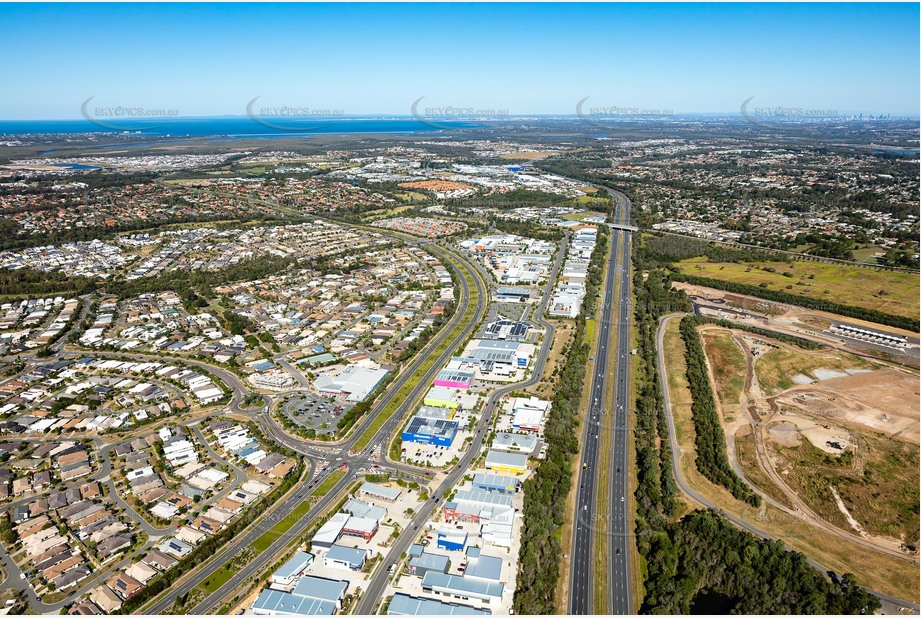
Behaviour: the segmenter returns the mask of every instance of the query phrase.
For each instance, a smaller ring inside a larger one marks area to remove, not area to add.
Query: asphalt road
[[[707,508],[719,512],[728,520],[740,528],[761,538],[782,541],[784,539],[755,526],[747,521],[721,509],[718,505],[710,501],[690,487],[683,475],[680,464],[681,450],[677,442],[667,376],[665,372],[664,335],[667,324],[670,320],[683,317],[684,314],[672,314],[661,319],[658,326],[656,337],[657,356],[659,369],[658,374],[660,385],[662,390],[672,454],[672,472],[678,488],[695,501]],[[884,612],[888,614],[898,614],[900,608],[910,608],[916,615],[920,609],[917,602],[904,600],[867,589],[881,600]],[[811,566],[823,574],[828,574],[830,570],[808,557],[807,559]]]
[[[211,560],[144,609],[145,613],[164,614],[174,603],[176,598],[191,591],[246,548],[284,517],[288,517],[322,480],[340,463],[345,462],[349,467],[348,472],[304,517],[300,518],[266,550],[250,561],[216,591],[189,611],[193,614],[204,614],[213,610],[236,589],[259,574],[316,520],[323,511],[340,498],[340,494],[357,478],[357,469],[371,464],[371,453],[377,447],[385,449],[388,438],[401,423],[411,403],[427,391],[435,375],[453,354],[458,344],[466,339],[485,313],[488,291],[478,275],[473,276],[478,293],[478,302],[473,320],[458,334],[453,331],[462,319],[470,300],[470,290],[466,279],[461,277],[461,301],[452,319],[429,344],[429,351],[446,339],[451,338],[452,343],[426,373],[400,407],[385,424],[377,430],[366,448],[361,453],[351,454],[350,449],[366,430],[375,417],[383,410],[426,358],[425,354],[418,354],[413,362],[389,387],[350,438],[339,445],[340,451],[329,451],[330,468],[316,476],[316,484],[309,485],[309,474],[287,498],[283,498],[273,513],[226,546]],[[284,445],[294,440],[282,432],[270,433],[275,440],[285,435]],[[464,260],[457,260],[461,267],[473,273],[472,267]]]
[[[630,231],[612,230],[601,322],[598,331],[599,341],[592,367],[593,372],[588,418],[583,430],[582,453],[570,565],[569,613],[581,615],[600,613],[629,614],[631,610],[630,566],[627,521],[627,495],[628,443],[627,418],[629,391],[630,293]],[[607,608],[594,608],[594,539],[602,521],[608,537],[608,577]],[[598,457],[601,437],[609,431],[612,435],[612,464],[609,470],[599,470]],[[629,220],[629,201],[622,194],[609,191],[617,203],[616,222],[625,223]],[[609,475],[608,491],[611,503],[605,505],[597,505],[598,481],[601,474]],[[609,386],[608,378],[614,375],[614,410],[604,409]]]
[[[389,568],[398,563],[402,554],[408,549],[432,515],[432,511],[440,505],[445,495],[457,487],[475,459],[479,456],[484,438],[500,403],[505,396],[513,392],[539,383],[552,345],[554,327],[543,319],[553,288],[549,283],[532,319],[545,329],[542,345],[536,357],[531,377],[525,381],[505,386],[494,390],[487,399],[476,429],[473,440],[463,457],[422,506],[417,509],[415,516],[390,549],[385,560],[379,565],[368,584],[354,612],[359,615],[371,615],[381,599],[390,577]],[[549,281],[555,281],[565,256],[568,240],[568,236],[561,245],[554,263]]]

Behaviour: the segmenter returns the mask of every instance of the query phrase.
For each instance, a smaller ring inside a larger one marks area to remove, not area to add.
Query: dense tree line
[[[695,431],[696,465],[699,471],[709,480],[730,490],[733,496],[754,506],[760,506],[760,497],[731,469],[726,452],[725,437],[717,411],[714,396],[707,369],[704,348],[696,327],[698,322],[689,316],[682,319],[680,326],[680,332],[685,344],[686,372],[690,391],[693,399],[691,409]]]
[[[15,269],[17,270],[0,269],[0,292],[3,296],[26,297],[45,296],[49,295],[80,294],[93,291],[97,283],[93,278],[78,276],[71,276],[61,272],[48,272],[27,268]]]
[[[637,509],[636,534],[638,549],[644,557],[650,550],[649,542],[654,531],[661,530],[667,521],[676,515],[678,509],[676,484],[671,471],[671,451],[662,394],[656,372],[656,332],[658,320],[667,313],[691,311],[691,303],[683,292],[671,289],[658,272],[654,271],[644,278],[642,273],[655,265],[645,248],[636,243],[634,247],[634,318],[637,335],[635,420],[637,488],[635,492]]]
[[[582,313],[577,317],[572,343],[564,350],[564,362],[555,370],[557,386],[545,427],[544,440],[547,446],[547,455],[536,471],[524,484],[523,526],[514,603],[516,614],[555,614],[555,592],[560,573],[562,552],[558,534],[564,520],[566,500],[571,487],[572,459],[579,449],[576,433],[582,396],[582,390],[590,346],[585,340],[585,315],[591,311],[586,309],[589,302],[594,302],[594,296],[590,294],[585,297]],[[607,255],[607,235],[601,235],[590,259],[589,276],[600,278]]]
[[[709,242],[705,240],[688,236],[668,234],[653,234],[645,237],[644,246],[647,254],[650,258],[662,263],[678,261],[696,257],[705,256],[711,261],[716,262],[784,261],[789,259],[774,252],[730,247]]]
[[[735,293],[759,297],[769,300],[827,312],[916,332],[921,329],[920,319],[889,314],[876,310],[842,304],[825,300],[811,298],[753,285],[739,283],[675,272],[669,276],[674,280]]]
[[[717,513],[697,510],[679,521],[668,525],[653,541],[653,549],[647,557],[647,571],[655,576],[647,578],[643,613],[668,614],[708,613],[731,614],[873,614],[880,606],[879,600],[855,583],[852,576],[846,575],[836,581],[830,581],[811,567],[803,554],[787,550],[781,542],[760,539],[735,527]],[[716,598],[717,607],[694,607],[694,600],[700,596]]]

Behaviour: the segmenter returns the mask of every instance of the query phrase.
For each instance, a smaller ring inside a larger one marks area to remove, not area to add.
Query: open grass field
[[[850,431],[851,438],[857,442],[856,450],[850,449],[837,457],[823,452],[804,439],[798,446],[784,446],[773,442],[769,443],[778,462],[777,467],[786,481],[808,505],[825,519],[844,529],[850,529],[845,517],[838,508],[831,487],[835,488],[850,514],[867,532],[891,537],[914,546],[918,545],[919,515],[919,464],[918,446],[868,432]]]
[[[921,309],[921,276],[909,273],[882,271],[859,267],[813,262],[803,262],[711,263],[705,257],[684,260],[676,264],[683,273],[758,286],[764,284],[767,288],[817,299],[876,310],[895,315],[917,318]]]
[[[405,205],[392,208],[388,208],[366,211],[362,216],[362,220],[368,222],[396,216],[405,211],[413,209],[412,205]],[[401,195],[421,195],[421,194],[409,192]],[[406,201],[412,201],[412,198],[407,197]]]
[[[744,387],[746,362],[742,350],[735,344],[729,331],[724,329],[709,329],[701,333],[706,353],[716,380],[716,394],[724,406],[738,404]]]
[[[597,211],[585,210],[587,211],[581,211],[564,215],[562,218],[568,220],[579,221],[587,217],[596,216],[605,217],[607,214]],[[578,198],[580,200],[587,198]],[[591,197],[586,199],[592,199]]]
[[[510,153],[506,153],[499,155],[499,159],[510,160],[534,160],[546,157],[557,153],[551,151],[521,151],[523,152]]]
[[[797,374],[802,374],[815,379],[814,373],[816,369],[842,370],[847,369],[871,369],[877,367],[874,363],[857,356],[839,351],[826,349],[814,351],[810,351],[789,347],[779,347],[766,352],[755,365],[755,370],[759,383],[765,394],[772,395],[797,385],[792,378]]]
[[[724,488],[713,484],[698,472],[695,465],[694,429],[690,411],[691,396],[687,386],[682,341],[678,332],[678,320],[672,320],[668,325],[664,341],[666,368],[677,437],[681,451],[680,467],[683,476],[692,489],[727,512],[745,520],[838,573],[853,573],[857,582],[883,593],[909,600],[918,600],[920,590],[917,566],[907,561],[866,550],[829,533],[825,532],[770,505],[765,505],[757,509],[737,500]],[[692,508],[698,506],[695,501],[686,498]]]

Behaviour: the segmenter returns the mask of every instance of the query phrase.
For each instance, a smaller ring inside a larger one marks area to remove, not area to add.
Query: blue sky
[[[507,110],[509,114],[572,114],[581,98],[590,97],[584,107],[622,107],[679,112],[738,112],[743,101],[754,95],[753,104],[853,112],[919,115],[919,4],[658,4],[301,4],[72,4],[0,5],[1,119],[78,119],[82,102],[93,95],[95,105],[175,109],[183,116],[244,115],[247,103],[258,95],[260,105],[342,110],[345,114],[409,114],[413,101],[425,96],[420,106]]]

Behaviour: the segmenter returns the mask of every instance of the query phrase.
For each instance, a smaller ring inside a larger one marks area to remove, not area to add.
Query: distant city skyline
[[[618,115],[738,114],[745,100],[762,115],[804,116],[869,114],[915,117],[919,116],[919,5],[912,3],[864,4],[311,4],[6,4],[0,5],[0,48],[6,61],[0,73],[4,86],[0,115],[1,120],[67,120],[80,118],[87,101],[116,118],[128,108],[163,117],[245,116],[255,106],[264,117],[294,109],[336,116],[509,116]]]

